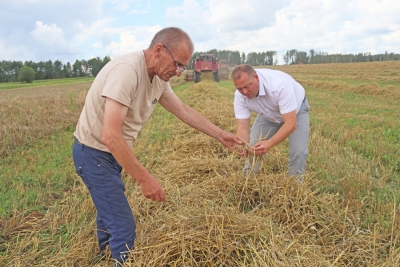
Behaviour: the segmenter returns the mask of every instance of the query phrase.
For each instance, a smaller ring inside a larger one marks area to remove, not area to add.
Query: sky
[[[241,53],[278,51],[278,64],[283,64],[283,53],[292,49],[309,53],[311,49],[322,52],[349,54],[370,52],[374,54],[389,52],[400,53],[400,0],[203,0],[112,0],[0,0],[0,60],[21,61],[37,61],[59,60],[64,63],[96,57],[115,56],[147,48],[154,34],[163,28],[171,26],[178,27],[186,31],[192,39],[196,51],[206,51],[211,49],[239,51]]]

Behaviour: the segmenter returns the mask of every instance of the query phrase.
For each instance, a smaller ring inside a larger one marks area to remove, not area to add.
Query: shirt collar
[[[266,94],[266,90],[264,86],[264,81],[263,76],[259,73],[261,72],[256,71],[257,74],[259,79],[259,92],[258,96],[265,96]]]

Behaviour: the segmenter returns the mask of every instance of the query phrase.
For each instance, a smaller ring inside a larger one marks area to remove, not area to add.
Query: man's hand
[[[268,140],[264,140],[266,141],[261,141],[257,142],[254,146],[250,148],[250,152],[256,154],[254,155],[258,156],[262,155],[266,153],[273,147],[272,143]]]
[[[236,145],[244,145],[245,143],[245,142],[235,135],[231,133],[227,132],[223,132],[219,138],[218,139],[221,143],[231,151],[232,151],[232,148]]]
[[[245,158],[248,157],[248,148],[244,146],[241,146],[237,148],[238,153],[240,156]]]
[[[159,183],[156,178],[151,175],[150,175],[140,181],[140,186],[142,193],[145,197],[158,202],[166,202],[166,198],[164,193]]]
[[[290,134],[294,132],[296,129],[297,120],[296,115],[296,110],[294,110],[290,112],[282,115],[284,122],[283,126],[278,130],[276,134],[273,135],[270,139],[257,142],[250,150],[250,153],[253,153],[258,156],[262,155],[266,153],[273,147],[281,142],[290,136]]]

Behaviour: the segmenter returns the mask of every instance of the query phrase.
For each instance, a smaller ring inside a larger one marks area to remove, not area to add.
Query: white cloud
[[[73,61],[95,55],[102,57],[106,55],[114,56],[135,50],[145,49],[156,32],[166,26],[177,26],[187,31],[192,38],[196,51],[203,51],[215,48],[220,50],[227,49],[248,53],[272,50],[277,50],[281,61],[283,53],[291,49],[309,52],[310,49],[332,53],[357,53],[362,52],[381,53],[385,51],[400,53],[400,17],[397,12],[400,8],[400,0],[279,0],[173,0],[166,2],[150,0],[77,0],[61,1],[39,0],[0,1],[0,25],[7,25],[0,28],[0,55],[12,59],[41,60],[56,59]]]
[[[252,31],[273,25],[275,21],[275,12],[290,2],[283,0],[279,1],[271,0],[258,1],[252,0],[209,0],[209,8],[207,12],[209,15],[209,23],[216,25],[220,32],[235,30],[243,31]]]
[[[112,0],[111,3],[115,4],[116,8],[123,11],[129,9],[131,5],[130,4],[135,2],[140,4],[141,0]]]
[[[64,38],[64,33],[62,29],[60,28],[55,24],[50,25],[44,24],[40,21],[37,21],[35,25],[35,29],[30,33],[32,37],[42,43],[46,46],[63,45],[61,46],[66,45],[66,42]]]
[[[140,9],[135,9],[130,12],[128,13],[131,14],[148,14],[150,11],[148,9],[144,9],[138,10]]]
[[[399,45],[394,45],[395,39],[399,40],[397,32],[400,28],[400,17],[397,13],[400,8],[400,1],[395,0],[371,1],[354,0],[350,1],[344,0],[325,0],[321,1],[307,0],[292,0],[289,6],[271,6],[270,2],[264,1],[224,1],[210,0],[209,5],[198,11],[198,16],[206,13],[205,20],[214,23],[202,25],[203,31],[209,30],[209,38],[198,38],[198,33],[190,29],[190,34],[193,38],[197,49],[202,48],[206,50],[213,48],[238,50],[247,53],[254,51],[258,52],[272,50],[277,50],[281,57],[287,50],[294,49],[307,52],[311,49],[332,53],[354,53],[358,51],[364,52],[381,53],[388,47],[399,50]],[[195,0],[189,0],[195,4]],[[182,14],[181,19],[186,18]],[[210,26],[215,27],[215,31]]]
[[[78,23],[79,30],[73,38],[73,42],[77,44],[87,44],[94,40],[101,40],[99,41],[95,41],[96,43],[100,43],[102,47],[112,41],[112,35],[117,34],[121,31],[108,27],[109,24],[113,22],[113,19],[109,17],[105,17],[95,21],[89,25],[79,22]]]
[[[99,49],[103,48],[102,44],[98,42],[97,42],[93,44],[93,47],[96,48],[101,48]]]
[[[136,4],[136,8],[130,11],[129,14],[147,14],[151,12],[151,6],[150,2],[148,2],[144,4],[141,3],[141,1],[137,1],[140,2]]]
[[[106,49],[111,56],[116,56],[132,52],[134,51],[146,49],[149,46],[152,39],[157,32],[163,28],[158,25],[151,27],[138,27],[130,31],[122,31],[119,35],[119,41],[114,41],[109,44]]]
[[[53,60],[57,59],[74,61],[83,56],[83,50],[73,42],[74,36],[80,32],[79,24],[90,24],[94,21],[101,19],[101,7],[103,0],[80,0],[60,1],[38,0],[19,0],[17,1],[1,1],[0,6],[0,25],[8,25],[4,27],[0,27],[0,41],[4,41],[4,47],[9,50],[13,47],[18,47],[22,51],[30,51],[28,60],[38,61]]]
[[[26,46],[21,45],[15,46],[6,46],[5,42],[4,41],[0,39],[0,55],[3,55],[2,56],[1,60],[16,61],[23,61],[30,60],[34,58],[34,53],[33,55],[32,50],[28,50]]]
[[[386,34],[382,37],[382,41],[386,44],[394,47],[398,47],[398,45],[400,38],[400,28],[399,30],[391,32],[392,33]]]
[[[204,40],[210,40],[215,34],[215,28],[209,26],[209,19],[207,16],[206,12],[199,2],[195,0],[184,0],[181,6],[170,7],[166,9],[165,15],[167,22],[168,26],[175,26],[177,25],[181,27],[189,33],[191,37],[196,36],[197,39]]]

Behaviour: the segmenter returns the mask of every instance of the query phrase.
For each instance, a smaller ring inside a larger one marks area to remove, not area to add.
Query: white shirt
[[[305,89],[289,75],[281,71],[266,69],[256,69],[259,79],[259,95],[250,100],[236,89],[234,101],[234,110],[236,119],[249,119],[252,111],[264,116],[266,120],[277,123],[282,123],[283,121],[282,115],[290,112],[296,109],[296,114],[298,113],[305,96]]]

